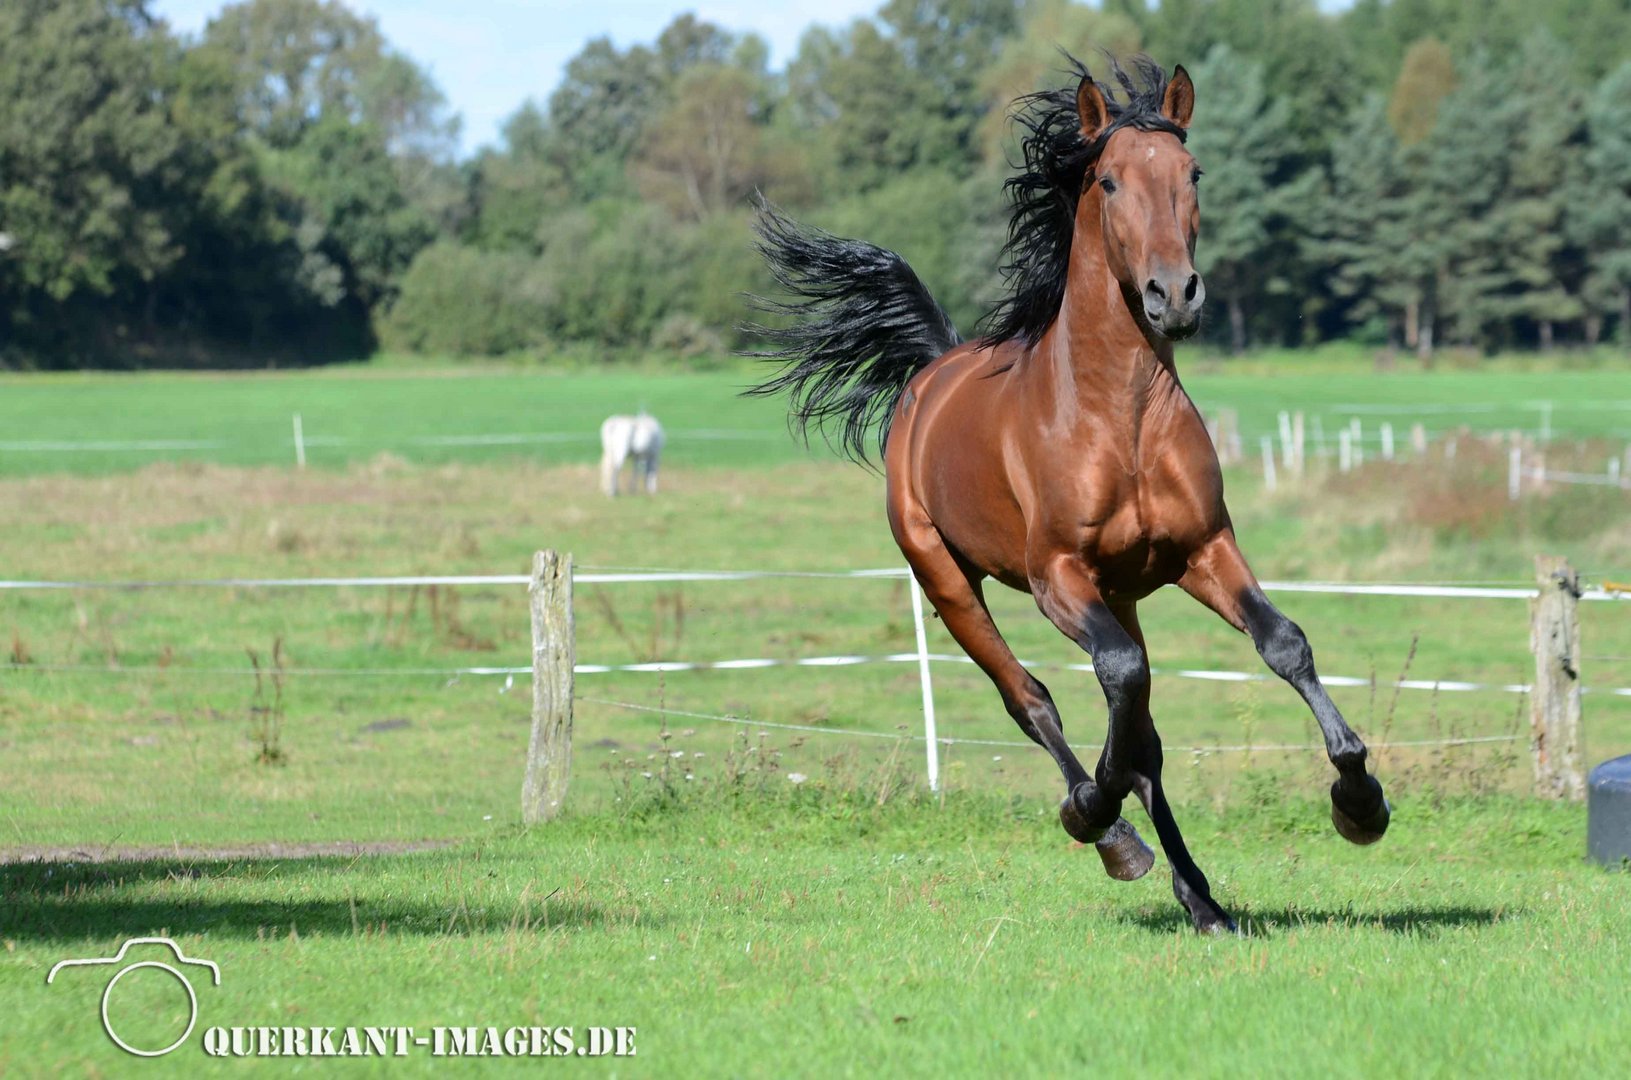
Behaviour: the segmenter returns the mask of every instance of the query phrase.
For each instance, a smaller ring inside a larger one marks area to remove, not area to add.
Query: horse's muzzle
[[[1187,276],[1177,275],[1152,277],[1146,282],[1141,295],[1145,316],[1150,326],[1164,337],[1175,340],[1181,340],[1194,334],[1199,327],[1201,310],[1205,300],[1205,286],[1197,272],[1190,270]]]

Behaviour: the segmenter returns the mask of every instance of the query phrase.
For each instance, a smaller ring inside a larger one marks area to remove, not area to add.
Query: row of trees
[[[749,246],[747,199],[756,188],[813,223],[900,249],[967,330],[1000,287],[995,268],[1006,222],[1000,188],[1011,152],[1006,102],[1058,77],[1060,47],[1086,58],[1141,49],[1191,68],[1199,95],[1190,146],[1205,167],[1200,264],[1217,312],[1207,332],[1233,348],[1353,335],[1430,351],[1445,342],[1485,349],[1631,337],[1631,9],[1627,0],[1362,1],[1331,15],[1311,0],[1127,0],[887,0],[875,16],[838,29],[812,28],[782,71],[770,70],[764,43],[682,14],[650,45],[587,44],[547,96],[527,100],[505,124],[501,145],[456,163],[454,123],[436,86],[364,20],[332,0],[251,0],[226,9],[196,41],[178,40],[136,0],[13,0],[0,10],[0,358],[31,363],[313,358],[388,348],[486,355],[586,343],[598,350],[716,353],[735,345],[743,293],[769,288]]]
[[[313,0],[259,0],[225,9],[198,41],[180,41],[137,0],[7,0],[0,8],[0,362],[62,366],[96,363],[186,362],[216,364],[248,359],[353,356],[373,349],[373,319],[394,300],[402,276],[424,246],[459,229],[467,212],[466,182],[452,160],[457,127],[439,91],[416,65],[389,47],[374,24],[336,3]]]

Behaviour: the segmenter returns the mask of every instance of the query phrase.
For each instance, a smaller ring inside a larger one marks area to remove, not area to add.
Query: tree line
[[[1364,0],[1331,14],[1311,0],[886,0],[874,15],[840,28],[812,27],[779,71],[762,40],[680,14],[651,42],[623,48],[597,38],[571,59],[558,86],[521,101],[495,146],[459,161],[456,117],[427,73],[339,0],[249,0],[228,6],[195,37],[176,36],[141,0],[10,0],[0,8],[0,365],[48,367],[297,363],[366,355],[378,348],[460,356],[538,354],[717,356],[739,345],[744,295],[772,288],[750,246],[748,201],[756,190],[813,224],[900,250],[968,332],[999,289],[997,262],[1007,220],[1001,189],[1014,149],[1005,111],[1012,98],[1058,80],[1063,48],[1104,71],[1100,49],[1187,65],[1198,89],[1190,147],[1204,167],[1199,265],[1212,298],[1207,335],[1222,347],[1306,344],[1343,336],[1413,350],[1531,348],[1631,337],[1631,1]]]

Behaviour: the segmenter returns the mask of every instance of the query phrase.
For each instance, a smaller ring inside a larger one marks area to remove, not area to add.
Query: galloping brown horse
[[[1142,801],[1172,867],[1174,892],[1200,931],[1234,929],[1187,850],[1163,792],[1161,744],[1149,711],[1150,671],[1135,604],[1173,582],[1251,638],[1268,666],[1298,691],[1316,716],[1338,776],[1330,791],[1339,834],[1360,845],[1380,839],[1391,815],[1380,785],[1366,770],[1367,751],[1321,686],[1306,637],[1264,595],[1235,542],[1215,449],[1174,367],[1173,342],[1195,332],[1206,292],[1194,266],[1200,169],[1184,146],[1195,97],[1182,66],[1171,76],[1142,56],[1127,70],[1112,64],[1120,94],[1075,63],[1075,86],[1020,99],[1023,169],[1007,183],[1013,212],[1005,255],[1008,295],[986,319],[984,336],[966,345],[908,266],[893,252],[797,225],[764,205],[759,225],[760,245],[778,279],[797,299],[767,304],[789,318],[784,328],[765,329],[784,368],[754,393],[791,392],[800,425],[839,421],[844,449],[864,460],[869,429],[878,427],[888,484],[887,513],[894,537],[948,630],[995,684],[1017,725],[1055,758],[1067,785],[1060,820],[1072,838],[1095,845],[1110,876],[1131,881],[1150,870],[1154,854],[1119,814],[1129,792]],[[1092,776],[1072,753],[1049,691],[1018,662],[989,615],[981,587],[986,576],[1032,595],[1043,614],[1090,655],[1109,708],[1108,735]]]

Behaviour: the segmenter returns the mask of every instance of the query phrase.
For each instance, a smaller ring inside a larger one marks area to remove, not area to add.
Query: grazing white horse
[[[632,461],[634,475],[631,490],[638,491],[642,478],[647,494],[655,494],[657,490],[659,458],[665,439],[663,429],[656,419],[643,411],[635,416],[611,416],[600,426],[603,454],[601,464],[601,487],[606,495],[615,497],[618,493],[620,475],[626,461]]]

